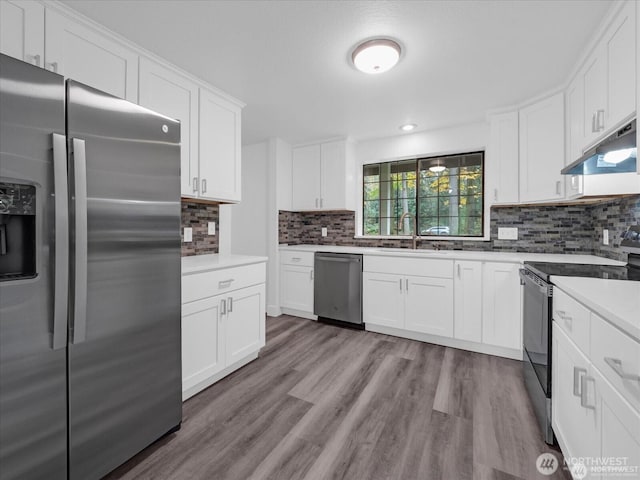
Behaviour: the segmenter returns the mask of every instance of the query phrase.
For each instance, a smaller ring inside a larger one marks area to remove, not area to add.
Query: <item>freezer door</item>
[[[72,81],[67,81],[67,135],[69,139],[72,234],[72,284],[69,356],[69,470],[71,479],[88,480],[101,477],[181,423],[180,283],[181,269],[180,246],[180,124],[175,121],[138,106]]]
[[[67,479],[67,463],[66,331],[67,327],[65,242],[66,236],[66,160],[64,136],[64,83],[62,77],[0,54],[0,223],[3,232],[0,250],[0,476],[3,480],[16,479]],[[58,170],[54,176],[54,132]],[[56,262],[64,264],[57,272],[54,267]],[[57,278],[61,285],[54,285]]]

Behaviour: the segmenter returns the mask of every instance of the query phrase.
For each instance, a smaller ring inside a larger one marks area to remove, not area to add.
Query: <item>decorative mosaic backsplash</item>
[[[193,241],[188,243],[182,242],[182,247],[181,252],[182,256],[186,256],[215,253],[218,253],[218,243],[219,233],[217,230],[216,235],[207,235],[208,221],[215,221],[218,228],[219,220],[219,205],[215,204],[205,204],[182,200],[181,205],[181,236],[185,227],[191,227],[193,230]]]
[[[628,225],[640,223],[640,195],[616,198],[595,204],[554,205],[497,207],[491,208],[490,231],[490,241],[442,240],[424,240],[418,242],[418,248],[432,249],[500,251],[514,251],[538,253],[594,254],[619,260],[626,261],[626,254],[619,251],[620,237]],[[355,239],[355,214],[351,212],[295,212],[279,211],[279,243],[411,248],[411,239]],[[498,227],[518,227],[518,241],[498,240]],[[610,245],[602,246],[602,231],[605,227],[609,229]],[[327,237],[321,237],[321,227],[327,227]]]

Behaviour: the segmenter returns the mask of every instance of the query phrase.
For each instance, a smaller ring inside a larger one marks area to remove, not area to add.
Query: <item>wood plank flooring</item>
[[[538,454],[551,451],[561,460],[561,454],[544,444],[523,385],[520,362],[368,332],[355,331],[288,316],[267,319],[267,344],[258,359],[184,403],[182,430],[155,443],[105,478],[110,479],[251,480],[339,479],[362,480],[467,480],[568,479],[561,469],[551,476],[541,476],[534,467]]]

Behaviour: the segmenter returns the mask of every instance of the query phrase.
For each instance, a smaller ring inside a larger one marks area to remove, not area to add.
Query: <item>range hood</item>
[[[633,120],[603,140],[595,146],[584,152],[583,156],[562,169],[561,173],[567,175],[588,175],[637,172],[636,120]]]

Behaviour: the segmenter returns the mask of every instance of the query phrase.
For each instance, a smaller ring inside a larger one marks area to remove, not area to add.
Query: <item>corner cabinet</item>
[[[519,202],[519,167],[518,163],[519,155],[519,134],[518,111],[493,115],[490,118],[490,142],[486,165],[487,191],[487,200],[493,204],[513,204]]]
[[[347,140],[340,140],[331,142],[296,147],[292,148],[292,211],[333,210],[355,210],[355,165],[351,142]]]
[[[182,356],[183,400],[185,400],[256,358],[260,349],[265,345],[265,292],[266,272],[265,263],[255,264],[190,274],[183,274],[182,283]]]
[[[564,165],[565,152],[564,133],[564,96],[562,92],[548,98],[521,109],[519,113],[519,190],[521,203],[564,199],[564,178],[560,172]]]

